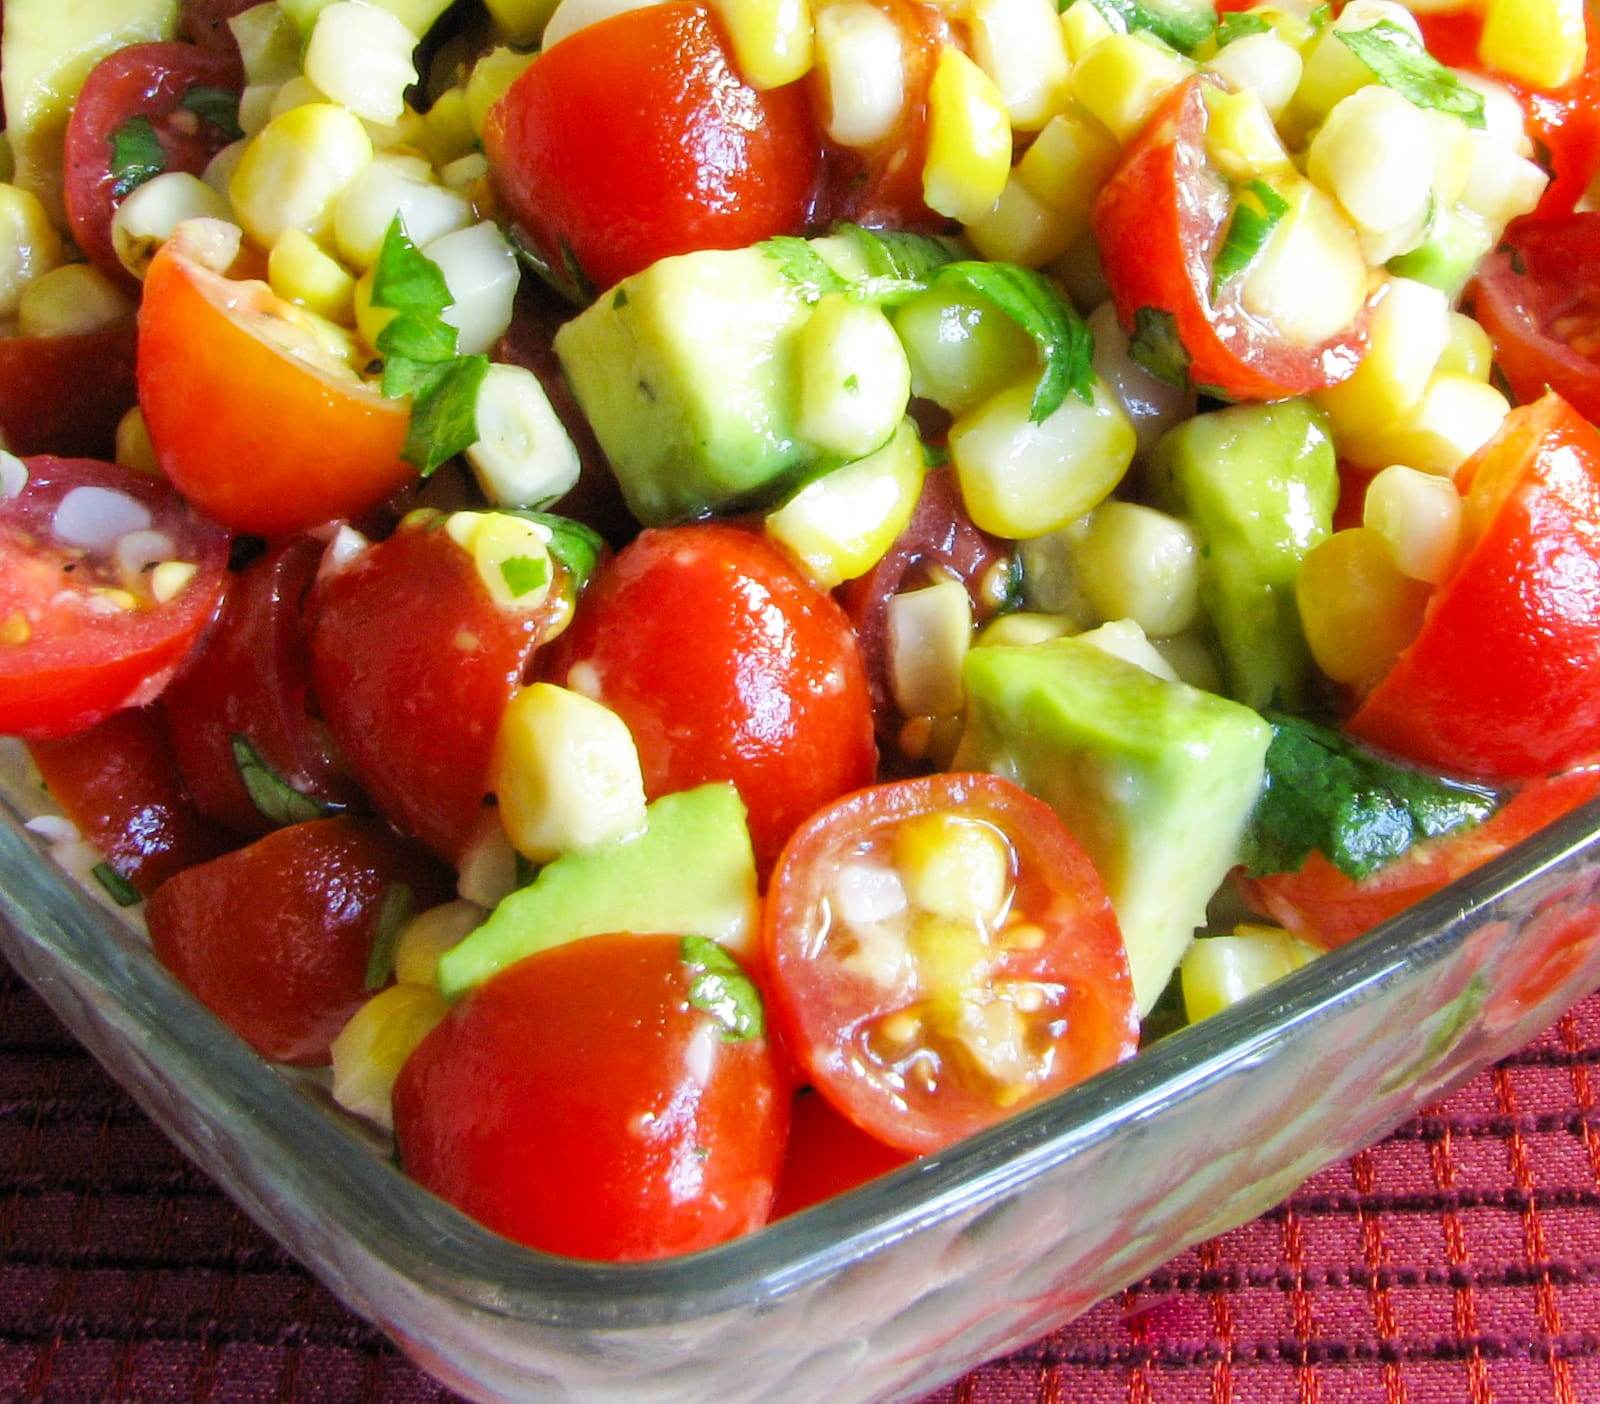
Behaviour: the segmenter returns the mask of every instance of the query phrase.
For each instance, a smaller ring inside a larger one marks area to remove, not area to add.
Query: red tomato
[[[868,687],[853,635],[840,609],[811,585],[783,553],[760,536],[733,526],[710,524],[646,531],[598,574],[571,627],[553,649],[547,677],[603,701],[623,718],[638,746],[647,793],[651,798],[719,779],[734,782],[747,808],[757,863],[765,871],[797,825],[819,806],[872,780],[876,761]]]
[[[229,20],[253,6],[254,0],[181,0],[179,25],[181,34],[200,49],[226,57],[235,65],[236,72],[242,72],[242,62],[238,44],[228,24]]]
[[[366,973],[386,894],[393,883],[409,886],[419,909],[448,896],[447,878],[425,856],[394,839],[376,823],[336,817],[282,828],[242,849],[182,873],[166,882],[147,903],[146,916],[155,955],[197,998],[262,1056],[282,1062],[313,1066],[327,1062],[329,1044],[368,995]]]
[[[0,437],[16,455],[56,453],[68,456],[108,456],[113,452],[116,426],[124,413],[135,404],[135,322],[132,316],[104,328],[76,335],[44,337],[0,337]]]
[[[417,470],[400,458],[410,418],[406,402],[387,399],[295,334],[300,312],[276,297],[262,283],[229,281],[192,260],[179,237],[162,246],[147,274],[139,316],[138,392],[151,438],[165,474],[194,505],[232,528],[268,536],[288,534],[339,517],[355,516],[379,504],[415,478]]]
[[[1366,348],[1365,311],[1350,328],[1317,346],[1293,346],[1243,308],[1237,278],[1224,285],[1216,302],[1211,298],[1212,266],[1224,239],[1232,205],[1229,184],[1211,165],[1205,146],[1208,111],[1205,100],[1206,79],[1195,76],[1166,99],[1122,157],[1119,165],[1096,199],[1092,221],[1119,320],[1132,332],[1137,314],[1151,309],[1171,315],[1187,356],[1190,383],[1236,400],[1273,400],[1331,386],[1350,376]]]
[[[161,692],[219,606],[225,589],[227,546],[226,534],[201,519],[166,485],[112,464],[44,456],[25,460],[29,481],[17,496],[0,500],[0,682],[0,733],[34,740],[59,738],[81,731],[122,708],[147,704]],[[117,505],[129,530],[149,529],[165,537],[174,558],[198,566],[195,576],[164,604],[149,595],[149,575],[128,576],[113,557],[121,538],[92,548],[58,537],[58,511],[70,496],[68,529],[76,542],[98,529],[93,502]]]
[[[345,806],[359,797],[337,759],[311,690],[309,644],[306,636],[305,603],[324,551],[317,541],[301,538],[279,545],[233,578],[226,604],[210,637],[163,697],[178,762],[201,811],[241,833],[261,835],[277,825],[256,806],[242,780],[233,742],[241,736],[271,771],[294,790],[325,805]]]
[[[65,202],[74,240],[95,265],[118,281],[133,283],[114,252],[111,235],[112,218],[125,193],[117,192],[118,176],[112,169],[113,136],[130,118],[145,117],[151,124],[165,154],[165,170],[200,174],[213,156],[235,136],[183,106],[184,97],[195,87],[239,91],[242,77],[237,60],[184,43],[146,43],[118,49],[94,67],[80,92],[65,137]]]
[[[92,844],[101,850],[112,869],[147,897],[175,873],[215,858],[230,846],[229,839],[200,813],[183,785],[161,716],[153,709],[129,708],[75,736],[63,740],[35,742],[28,749],[53,798]]]
[[[1492,779],[1533,779],[1600,757],[1600,432],[1554,393],[1513,411],[1499,433],[1462,468],[1457,480],[1466,493],[1466,553],[1450,579],[1435,593],[1420,633],[1352,718],[1348,729],[1359,738],[1430,767]]]
[[[703,5],[675,0],[613,16],[564,39],[534,61],[490,114],[484,132],[485,149],[505,203],[558,271],[574,260],[592,286],[601,290],[669,255],[707,248],[737,248],[776,234],[802,231],[817,180],[820,147],[803,90],[799,85],[759,92],[737,76],[717,27]]]
[[[452,863],[460,858],[482,816],[493,746],[504,708],[524,677],[548,620],[544,612],[501,609],[490,597],[470,556],[442,529],[437,515],[407,522],[388,540],[367,550],[320,582],[312,598],[310,641],[311,679],[327,725],[351,770],[385,816]]]
[[[1497,362],[1519,401],[1532,402],[1548,388],[1556,391],[1589,420],[1600,418],[1600,213],[1583,213],[1542,220],[1516,221],[1497,248],[1483,260],[1467,296],[1473,312],[1493,339]]]
[[[808,1089],[797,1095],[792,1104],[788,1146],[779,1175],[771,1217],[777,1220],[844,1193],[908,1163],[911,1158],[866,1134],[838,1113],[825,1098]]]
[[[1600,771],[1584,771],[1530,784],[1481,825],[1463,833],[1421,843],[1394,862],[1360,882],[1345,875],[1320,854],[1313,853],[1299,871],[1254,879],[1238,876],[1236,882],[1248,905],[1310,941],[1329,949],[1342,945],[1514,847],[1519,842],[1600,794]]]
[[[817,1090],[856,1125],[891,1146],[918,1154],[938,1149],[1053,1095],[1136,1052],[1139,1033],[1124,946],[1108,898],[1089,860],[1049,807],[999,776],[947,773],[884,785],[853,794],[814,815],[789,841],[773,877],[763,923],[774,1013]],[[899,846],[912,822],[949,824],[954,817],[1009,850],[1009,885],[996,920],[982,922],[918,902],[928,888],[907,880],[900,912],[882,891],[884,877],[908,872]],[[852,925],[841,873],[874,885],[871,910],[882,912],[868,928]]]
[[[767,1218],[783,1146],[789,1104],[769,1046],[761,1035],[731,1039],[694,998],[695,969],[685,962],[686,943],[666,935],[606,935],[568,943],[523,960],[468,994],[409,1058],[394,1088],[396,1146],[407,1174],[492,1230],[544,1251],[591,1259],[640,1260],[700,1250],[759,1227]]]

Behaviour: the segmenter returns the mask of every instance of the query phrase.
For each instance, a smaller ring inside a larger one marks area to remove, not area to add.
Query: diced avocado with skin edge
[[[1303,701],[1313,669],[1294,596],[1294,583],[1306,554],[1329,535],[1340,484],[1327,419],[1307,400],[1295,399],[1266,404],[1241,405],[1196,416],[1172,429],[1160,440],[1154,456],[1151,486],[1158,505],[1188,519],[1202,542],[1201,601],[1216,636],[1230,695],[1248,706],[1295,710]]]
[[[1386,267],[1394,274],[1410,278],[1441,290],[1452,300],[1459,296],[1479,262],[1495,244],[1488,229],[1453,211],[1436,214],[1430,236],[1417,247],[1390,260]]]
[[[564,854],[543,868],[532,883],[504,898],[483,925],[439,958],[438,983],[446,998],[454,1000],[520,959],[586,936],[624,932],[702,936],[717,941],[748,964],[757,940],[759,913],[756,873],[743,804],[733,786],[723,783],[665,796],[647,807],[647,830],[636,838],[589,851]]]
[[[969,720],[953,768],[988,771],[1011,780],[1050,804],[1086,851],[1106,886],[1123,931],[1140,1016],[1155,1004],[1205,916],[1207,903],[1234,863],[1245,826],[1260,789],[1271,728],[1257,714],[1235,702],[1157,677],[1075,637],[1020,647],[976,647],[968,654],[964,670]]]

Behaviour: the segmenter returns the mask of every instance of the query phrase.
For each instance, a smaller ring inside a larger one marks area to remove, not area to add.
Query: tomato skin
[[[163,472],[197,508],[234,529],[271,537],[292,533],[335,518],[359,516],[415,479],[416,469],[400,458],[410,418],[406,402],[385,399],[374,389],[332,380],[249,329],[228,308],[255,305],[271,297],[261,285],[231,282],[189,260],[175,239],[159,251],[147,274],[139,315],[138,375],[140,404]]]
[[[71,738],[33,743],[28,749],[52,796],[90,842],[103,852],[110,867],[147,897],[178,872],[213,859],[232,846],[231,839],[200,813],[183,784],[159,709],[129,708]]]
[[[1554,393],[1513,411],[1500,432],[1462,468],[1457,481],[1466,491],[1469,532],[1476,517],[1483,525],[1454,574],[1436,591],[1420,633],[1349,721],[1349,730],[1362,740],[1434,768],[1494,780],[1535,779],[1600,757],[1600,531],[1600,433]]]
[[[665,935],[595,936],[543,952],[508,968],[464,998],[406,1062],[394,1090],[394,1124],[399,1155],[408,1175],[494,1231],[540,1250],[589,1259],[642,1260],[702,1249],[761,1226],[768,1215],[784,1143],[789,1101],[764,1038],[721,1042],[709,1016],[691,1006],[679,938]],[[709,1071],[693,1072],[696,1045],[713,1051]]]
[[[200,518],[165,484],[109,463],[40,456],[25,460],[30,480],[18,496],[0,502],[0,620],[22,615],[32,628],[28,641],[0,646],[0,734],[35,740],[57,739],[82,731],[125,707],[145,705],[160,694],[217,611],[226,589],[227,536]],[[51,524],[60,501],[77,487],[107,488],[129,495],[147,508],[155,528],[170,537],[183,558],[199,567],[193,580],[169,603],[130,611],[93,609],[86,593],[94,582],[84,556],[52,543]]]
[[[177,761],[200,810],[242,834],[264,834],[275,826],[256,806],[242,783],[231,739],[242,734],[264,762],[296,791],[338,808],[355,802],[360,795],[334,756],[331,739],[319,718],[310,682],[310,654],[305,625],[305,603],[324,551],[321,544],[307,537],[278,545],[234,577],[216,626],[182,675],[176,678],[163,697]]]
[[[1008,781],[988,774],[943,773],[880,785],[845,797],[814,815],[789,841],[772,877],[763,921],[773,1016],[814,1087],[841,1113],[869,1135],[901,1151],[920,1154],[947,1146],[1125,1059],[1137,1051],[1139,1031],[1123,940],[1103,887],[1089,860],[1049,807]],[[1024,980],[1061,988],[1064,1007],[1052,1013],[1045,1071],[1001,1104],[991,1086],[974,1089],[953,1075],[931,1092],[896,1076],[871,1052],[870,1028],[907,1005],[906,996],[845,965],[830,949],[835,922],[818,929],[817,915],[841,858],[913,817],[956,811],[978,818],[1004,833],[1019,856],[1016,910],[1045,934],[1034,947],[995,945],[988,982]]]
[[[868,685],[853,634],[837,604],[814,588],[779,549],[751,531],[729,525],[709,524],[645,531],[598,573],[573,625],[552,650],[546,677],[594,696],[621,715],[637,745],[649,798],[718,780],[732,780],[746,806],[758,866],[765,872],[797,825],[819,806],[872,780],[876,763]]]
[[[788,1145],[779,1175],[771,1216],[775,1221],[856,1188],[910,1162],[911,1157],[874,1139],[836,1111],[825,1098],[810,1090],[803,1090],[792,1101]]]
[[[800,84],[758,93],[736,74],[719,31],[703,5],[675,0],[604,19],[563,40],[535,60],[488,116],[483,143],[505,204],[558,270],[564,267],[563,243],[595,289],[604,289],[662,258],[699,249],[735,248],[805,227],[818,171],[820,143]]]
[[[244,77],[239,46],[227,22],[252,7],[251,0],[181,0],[179,25],[182,35],[202,50],[222,56],[231,62],[241,84]]]
[[[0,338],[0,436],[16,455],[57,454],[69,457],[108,457],[113,451],[116,426],[124,413],[136,403],[135,368],[136,327],[133,316],[98,330],[68,336]]]
[[[1552,388],[1589,420],[1600,418],[1600,339],[1594,337],[1600,314],[1600,212],[1514,222],[1497,248],[1484,258],[1466,296],[1473,313],[1491,335],[1498,363],[1519,402],[1529,403]],[[1570,319],[1587,345],[1582,349],[1573,344],[1574,333],[1556,329],[1563,319]]]
[[[1239,401],[1266,401],[1305,393],[1341,382],[1353,372],[1366,348],[1366,311],[1351,327],[1318,346],[1301,348],[1286,343],[1242,308],[1236,284],[1223,288],[1219,304],[1210,299],[1211,265],[1223,239],[1229,214],[1228,186],[1212,168],[1205,150],[1206,123],[1205,78],[1190,78],[1165,100],[1130,146],[1094,204],[1093,227],[1120,322],[1131,333],[1140,310],[1158,309],[1171,315],[1189,360],[1189,381]]]
[[[495,737],[507,702],[524,678],[545,621],[540,613],[502,611],[488,595],[468,554],[445,532],[411,523],[321,580],[312,596],[310,640],[311,682],[326,724],[347,765],[384,815],[448,861],[459,860],[482,816]]]
[[[91,261],[110,277],[128,287],[137,285],[116,256],[111,237],[112,218],[122,198],[113,191],[117,178],[110,168],[112,135],[122,122],[136,115],[150,119],[167,157],[165,169],[199,175],[214,154],[230,142],[229,134],[205,121],[169,121],[190,88],[197,85],[238,91],[243,81],[237,58],[182,43],[146,43],[121,48],[102,60],[86,78],[65,135],[65,202],[74,240]]]
[[[365,975],[385,893],[394,882],[409,886],[420,910],[446,898],[449,888],[446,876],[424,856],[371,822],[335,817],[286,827],[223,857],[181,873],[164,884],[147,903],[146,915],[155,954],[177,979],[259,1054],[272,1060],[301,1065],[325,1064],[330,1043],[366,997]]]
[[[1348,877],[1318,853],[1313,853],[1298,872],[1257,878],[1235,877],[1241,895],[1253,909],[1327,950],[1344,944],[1504,853],[1524,839],[1600,795],[1600,769],[1574,772],[1528,785],[1483,824],[1464,833],[1419,844],[1401,858],[1361,881]]]

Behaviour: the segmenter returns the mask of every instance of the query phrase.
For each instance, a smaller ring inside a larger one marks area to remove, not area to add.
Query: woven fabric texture
[[[1600,1404],[1600,996],[1591,997],[1532,1045],[1360,1156],[1318,1174],[1284,1209],[1186,1254],[1117,1301],[929,1398],[935,1404]],[[62,1030],[38,1000],[0,965],[0,1400],[7,1404],[443,1404],[455,1398],[411,1366],[373,1329],[350,1315],[270,1242],[161,1136]]]

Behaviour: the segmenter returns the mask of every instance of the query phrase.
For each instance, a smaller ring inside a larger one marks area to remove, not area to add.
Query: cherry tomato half
[[[1187,358],[1190,383],[1236,400],[1274,400],[1332,386],[1351,375],[1366,349],[1365,309],[1353,325],[1315,347],[1294,345],[1244,309],[1237,279],[1224,284],[1215,302],[1212,296],[1212,268],[1224,238],[1232,204],[1228,184],[1210,163],[1205,143],[1208,114],[1205,78],[1189,79],[1165,100],[1130,146],[1096,200],[1092,222],[1119,320],[1132,333],[1139,313],[1158,312],[1170,316]]]
[[[819,806],[872,780],[876,762],[868,687],[853,634],[837,604],[814,588],[782,552],[762,537],[739,527],[709,524],[646,531],[597,575],[572,627],[553,647],[546,676],[603,702],[625,720],[638,747],[647,793],[651,798],[717,780],[732,780],[746,805],[757,862],[765,871],[796,826]]]
[[[789,1140],[779,1177],[771,1217],[776,1220],[852,1190],[910,1162],[907,1155],[878,1141],[839,1114],[826,1099],[810,1089],[799,1092],[792,1103]]]
[[[65,203],[75,242],[96,266],[119,282],[133,283],[114,252],[111,234],[113,215],[128,191],[119,189],[119,175],[113,168],[114,134],[130,119],[145,118],[164,152],[164,172],[181,171],[199,176],[216,152],[236,137],[237,130],[222,127],[183,104],[195,88],[237,93],[242,83],[237,60],[187,43],[147,43],[120,48],[96,65],[81,89],[65,138]]]
[[[795,833],[774,872],[763,928],[775,1015],[814,1086],[843,1114],[874,1137],[906,1152],[923,1153],[951,1144],[1134,1054],[1139,1031],[1124,946],[1107,895],[1089,860],[1049,807],[999,776],[947,773],[865,789],[822,810]]]
[[[43,337],[0,336],[0,439],[17,455],[109,456],[114,450],[115,429],[123,414],[135,404],[135,323],[132,315],[107,327],[80,334]]]
[[[759,92],[738,77],[716,25],[704,5],[673,0],[612,16],[563,39],[534,60],[490,114],[484,132],[485,149],[506,205],[558,271],[572,261],[595,289],[603,289],[667,256],[696,250],[738,248],[772,235],[802,232],[817,179],[820,145],[801,85]]]
[[[253,6],[252,0],[181,0],[179,20],[180,35],[201,49],[228,58],[242,76],[242,60],[237,40],[227,22]]]
[[[17,495],[0,501],[0,734],[51,740],[78,732],[124,707],[148,704],[162,691],[222,602],[226,578],[227,536],[197,516],[167,485],[108,463],[44,456],[25,460],[29,480]],[[148,560],[118,561],[119,550],[139,533],[151,533],[139,547],[154,540],[155,555],[196,568],[166,601],[156,600]]]
[[[396,1082],[393,1105],[396,1142],[404,1169],[417,1181],[496,1232],[545,1251],[592,1259],[641,1260],[703,1249],[758,1227],[767,1219],[783,1147],[789,1099],[764,1036],[730,1037],[696,999],[696,973],[679,938],[661,935],[605,935],[565,944],[518,962],[466,996],[414,1052]]]

